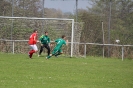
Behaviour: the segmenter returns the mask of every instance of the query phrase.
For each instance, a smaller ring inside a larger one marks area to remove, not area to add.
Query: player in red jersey
[[[38,50],[36,43],[37,43],[37,30],[36,28],[30,36],[28,44],[29,44],[31,50],[28,52],[30,53],[28,53],[30,58],[32,58],[33,53],[36,53]]]

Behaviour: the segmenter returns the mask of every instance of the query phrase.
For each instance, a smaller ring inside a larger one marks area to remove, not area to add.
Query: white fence
[[[86,45],[96,45],[103,46],[103,59],[104,57],[104,52],[105,54],[104,50],[105,52],[104,46],[116,46],[121,47],[121,57],[123,62],[124,58],[124,47],[133,47],[133,45],[126,45],[114,44],[105,44],[93,43],[80,43],[78,44],[83,44],[85,48],[84,51],[84,55],[86,58]]]

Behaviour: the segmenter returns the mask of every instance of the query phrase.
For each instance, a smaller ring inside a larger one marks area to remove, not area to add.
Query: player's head
[[[33,32],[37,32],[37,29],[34,29]]]
[[[48,35],[48,32],[46,30],[45,35]]]
[[[65,39],[67,37],[64,35],[62,35],[62,39]]]

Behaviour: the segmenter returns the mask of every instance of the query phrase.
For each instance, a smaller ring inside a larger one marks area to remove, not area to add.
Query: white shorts
[[[38,51],[37,45],[35,43],[34,45],[30,45],[30,49],[33,50]]]

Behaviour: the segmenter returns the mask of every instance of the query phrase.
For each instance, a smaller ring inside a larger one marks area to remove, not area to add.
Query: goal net
[[[69,40],[69,44],[68,46],[64,46],[63,49],[62,49],[66,56],[67,55],[68,55],[72,57],[75,50],[73,49],[74,45],[74,43],[73,43],[75,38],[74,37],[74,19],[55,18],[42,18],[24,17],[14,17],[0,16],[0,40],[1,40],[0,44],[0,48],[1,52],[5,52],[22,53],[27,53],[29,49],[29,45],[28,47],[27,42],[29,38],[29,37],[33,31],[33,29],[38,29],[38,37],[40,37],[46,31],[50,32],[49,33],[50,40],[53,41],[58,38],[59,38],[63,35],[66,35],[68,40]],[[39,48],[39,43],[38,46]],[[52,46],[51,49],[53,48]]]

